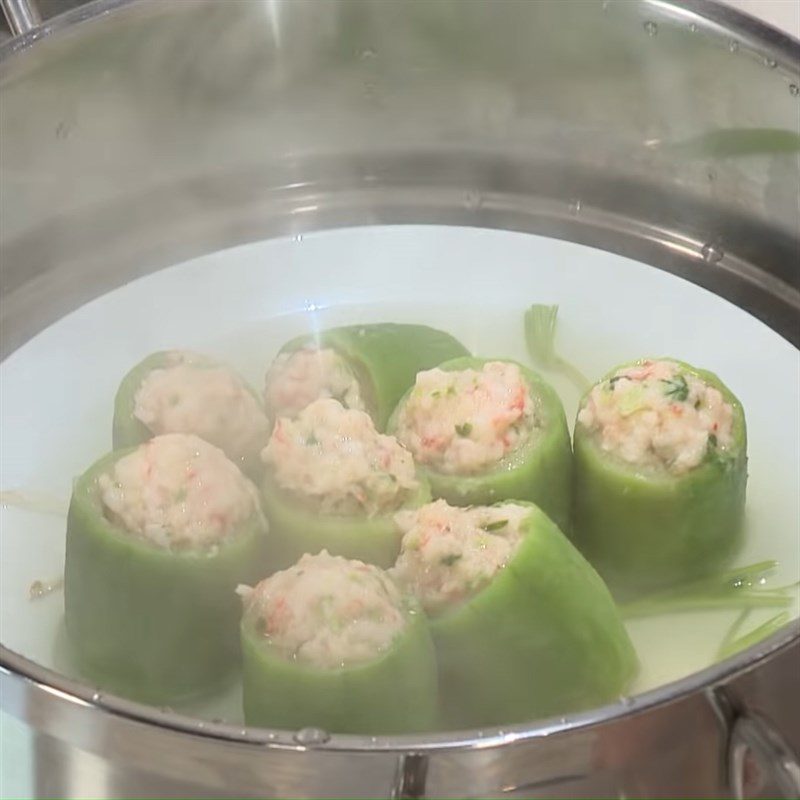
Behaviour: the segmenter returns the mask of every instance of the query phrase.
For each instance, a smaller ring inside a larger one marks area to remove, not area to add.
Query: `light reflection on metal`
[[[41,24],[42,19],[34,0],[0,0],[0,4],[7,22],[12,33],[15,36],[26,34]]]

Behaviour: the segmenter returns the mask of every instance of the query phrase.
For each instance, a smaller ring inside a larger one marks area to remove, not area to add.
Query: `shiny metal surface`
[[[0,5],[12,35],[19,35],[27,33],[37,26],[41,24],[42,19],[34,0],[0,0]]]
[[[800,793],[800,763],[797,755],[785,741],[766,723],[756,715],[745,713],[735,723],[731,733],[729,756],[729,779],[735,798],[742,798],[751,796],[748,791],[748,758],[755,759],[761,770],[773,780],[781,797],[797,797]]]
[[[791,341],[800,342],[799,187],[800,44],[715,3],[609,0],[403,3],[276,0],[216,4],[207,0],[98,0],[0,46],[0,270],[0,349],[4,356],[75,306],[142,274],[202,253],[272,235],[341,225],[386,222],[439,222],[541,232],[629,255],[707,287],[752,312]],[[508,729],[449,735],[371,739],[337,736],[313,749],[299,747],[289,733],[239,729],[190,719],[92,692],[4,649],[0,651],[2,706],[39,731],[40,794],[308,796],[435,796],[722,795],[736,788],[738,756],[726,761],[737,720],[756,714],[796,753],[800,748],[800,700],[796,691],[800,630],[796,624],[733,659],[670,686],[592,713]],[[724,714],[712,698],[720,686],[735,701]]]
[[[779,36],[767,54],[751,50],[760,31],[742,27],[723,36],[716,21],[689,23],[695,12],[661,3],[597,3],[507,2],[491,13],[495,37],[480,37],[488,7],[471,2],[469,14],[455,13],[449,3],[417,4],[407,19],[394,3],[377,14],[369,3],[238,3],[235,7],[195,0],[161,4],[109,2],[82,7],[38,30],[37,47],[19,57],[32,40],[21,36],[5,47],[3,98],[8,124],[2,153],[5,185],[4,240],[9,314],[2,319],[4,353],[81,301],[134,276],[191,255],[276,232],[381,220],[428,220],[539,230],[619,250],[684,274],[748,308],[797,342],[793,315],[800,303],[795,272],[797,153],[773,132],[797,129],[796,44]],[[64,21],[118,7],[83,24],[79,48]],[[186,34],[204,44],[188,53],[173,44]],[[529,44],[518,33],[526,28],[549,31]],[[47,273],[34,298],[22,286]],[[656,36],[646,34],[645,22],[661,25]],[[746,133],[757,118],[762,137]]]
[[[746,711],[767,721],[795,753],[800,749],[800,732],[790,699],[796,695],[800,629],[798,623],[736,658],[674,684],[604,709],[529,726],[418,737],[376,737],[333,736],[329,742],[313,748],[298,746],[289,732],[236,729],[158,711],[112,697],[92,697],[92,691],[33,666],[33,677],[22,677],[17,657],[5,651],[0,683],[5,709],[27,720],[39,733],[39,795],[160,796],[326,796],[536,797],[602,795],[729,796],[728,776],[738,775],[726,760],[737,721]],[[728,715],[721,715],[712,689],[722,687],[733,702]],[[763,796],[777,796],[781,785],[770,780],[765,762]]]

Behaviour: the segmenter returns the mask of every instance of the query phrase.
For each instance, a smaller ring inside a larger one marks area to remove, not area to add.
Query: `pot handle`
[[[424,797],[426,792],[426,788],[428,764],[428,757],[420,754],[407,754],[399,756],[394,783],[390,795],[390,800],[411,800]]]
[[[798,757],[780,734],[763,717],[742,709],[731,729],[728,750],[728,780],[734,797],[740,800],[754,796],[748,790],[750,783],[760,784],[759,777],[769,782],[786,798],[800,798],[800,764]],[[749,772],[754,769],[758,773],[754,776]]]
[[[0,4],[12,35],[17,36],[27,33],[34,28],[41,25],[42,19],[37,6],[35,0],[0,0]]]

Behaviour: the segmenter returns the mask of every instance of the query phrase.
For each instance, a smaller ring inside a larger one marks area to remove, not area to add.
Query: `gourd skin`
[[[436,727],[438,712],[435,655],[427,623],[422,612],[415,612],[404,630],[388,651],[368,663],[335,669],[316,668],[288,660],[274,652],[246,613],[240,630],[243,659],[243,705],[247,724],[286,729],[321,728],[329,732],[373,735],[430,731]]]
[[[82,673],[101,687],[144,702],[172,702],[216,689],[239,662],[237,631],[242,606],[235,592],[237,584],[256,581],[266,570],[266,532],[262,517],[255,513],[235,535],[216,546],[214,552],[190,551],[174,552],[152,544],[118,528],[103,515],[96,479],[110,470],[115,462],[136,448],[112,452],[94,465],[76,481],[68,514],[65,577],[65,621],[71,648]]]
[[[308,346],[329,347],[338,352],[352,368],[361,385],[369,411],[379,431],[384,431],[391,413],[404,393],[413,385],[418,372],[435,366],[448,359],[469,355],[465,347],[448,333],[425,325],[386,323],[374,323],[333,328],[315,335],[300,336],[287,343],[279,352],[286,353]]]
[[[545,380],[529,369],[517,364],[536,402],[536,413],[541,422],[529,439],[490,468],[473,475],[446,474],[421,464],[418,470],[429,479],[433,498],[442,498],[452,505],[490,505],[505,499],[529,501],[537,505],[549,515],[563,531],[570,528],[572,477],[572,454],[565,413],[557,393]],[[438,368],[445,371],[478,370],[491,361],[515,363],[507,359],[486,359],[471,357],[462,357],[439,364]],[[388,431],[393,434],[397,430],[400,408],[410,393],[410,389],[398,405],[389,422]]]
[[[713,572],[734,556],[742,543],[747,474],[747,439],[744,413],[740,402],[715,374],[669,358],[683,370],[719,391],[733,409],[732,444],[725,454],[707,458],[698,466],[681,475],[640,470],[603,451],[583,425],[576,423],[574,438],[574,498],[572,539],[617,594],[628,595],[690,581]],[[631,363],[613,369],[603,380],[608,379]]]
[[[525,536],[512,560],[477,594],[431,620],[440,674],[440,690],[445,724],[452,729],[520,722],[592,707],[611,701],[622,694],[637,669],[638,660],[613,600],[601,578],[546,514],[531,504],[529,517],[524,521]]]

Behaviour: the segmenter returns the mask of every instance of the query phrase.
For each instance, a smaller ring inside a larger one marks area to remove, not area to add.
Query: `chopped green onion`
[[[668,152],[676,152],[694,158],[732,158],[762,154],[795,153],[800,151],[800,137],[794,130],[775,128],[720,128],[681,141],[663,143],[662,148]]]
[[[665,395],[679,402],[684,402],[688,399],[689,388],[684,376],[679,374],[673,379],[662,379],[662,383],[666,384]]]
[[[763,607],[784,607],[793,603],[789,591],[795,587],[789,586],[771,588],[758,580],[777,567],[777,561],[764,561],[716,574],[704,579],[645,596],[621,605],[620,610],[625,618],[630,618],[709,609],[734,608],[749,609]]]
[[[792,598],[786,595],[777,593],[742,592],[737,594],[713,596],[702,596],[688,595],[683,598],[676,598],[670,602],[658,603],[651,603],[639,601],[623,604],[620,608],[622,614],[625,619],[661,615],[670,613],[693,612],[703,610],[730,609],[740,608],[749,609],[767,607],[783,607],[791,604]]]
[[[449,554],[440,558],[440,563],[446,566],[451,566],[463,557],[461,554]]]
[[[462,437],[467,437],[471,432],[473,426],[468,422],[459,425],[455,425],[455,430],[458,435]]]
[[[508,524],[508,520],[504,519],[502,520],[498,520],[494,522],[488,523],[482,526],[484,531],[491,532],[502,529],[504,527]]]
[[[539,368],[562,372],[576,387],[580,392],[584,392],[591,386],[591,382],[574,366],[559,356],[555,350],[555,337],[558,309],[557,305],[550,306],[538,304],[534,304],[525,312],[524,319],[525,338],[530,357]]]
[[[318,444],[319,442],[315,435],[312,432],[306,439],[305,445],[309,446],[313,446]]]
[[[731,643],[736,637],[742,626],[751,613],[751,609],[742,609],[728,630],[718,649],[716,660],[721,660],[725,657],[722,653],[727,653]]]
[[[717,654],[717,660],[723,660],[748,647],[757,643],[781,628],[790,620],[790,613],[786,611],[779,612],[749,632],[741,636],[736,636],[750,611],[744,611],[736,620],[721,644]]]
[[[368,619],[374,622],[380,623],[384,621],[384,616],[382,610],[378,608],[371,608],[366,611],[364,615]]]
[[[777,592],[794,591],[800,587],[800,581],[796,581],[796,582],[778,587],[773,587],[772,591]]]

